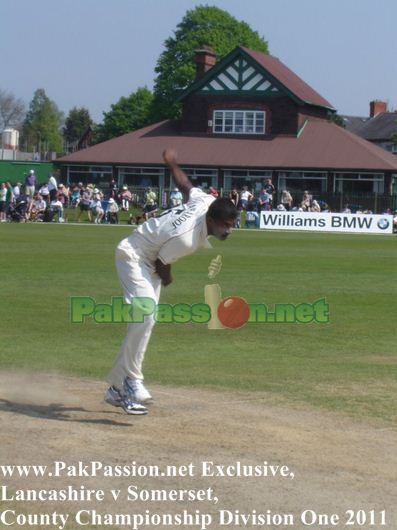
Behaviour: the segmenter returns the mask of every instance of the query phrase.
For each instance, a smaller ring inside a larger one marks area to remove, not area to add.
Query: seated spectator
[[[304,191],[301,203],[301,207],[303,211],[310,211],[312,204],[312,196],[308,191]]]
[[[253,200],[248,203],[246,213],[245,224],[246,222],[246,227],[249,228],[249,226],[253,225],[257,227],[259,226],[260,218],[257,210],[258,206],[257,201]]]
[[[282,191],[281,200],[281,204],[284,206],[285,210],[289,211],[292,208],[293,200],[292,196],[288,190],[284,190]]]
[[[157,210],[158,207],[157,202],[157,196],[155,192],[149,187],[148,189],[147,187],[147,191],[145,194],[145,200],[143,208],[144,216],[145,220],[146,220],[153,216]]]
[[[40,193],[37,192],[34,196],[33,200],[29,204],[27,214],[27,218],[32,221],[42,221],[44,216],[45,210],[47,205],[43,198],[41,197]]]
[[[57,217],[58,215],[58,222],[62,223],[63,221],[64,223],[64,217],[63,212],[64,214],[63,206],[62,202],[57,198],[50,201],[50,203],[49,209],[50,209],[53,215],[52,216],[52,221],[56,215]]]
[[[110,198],[108,202],[107,208],[106,211],[106,221],[111,224],[118,224],[119,222],[119,215],[118,217],[119,208],[116,202],[113,198]]]
[[[70,197],[70,204],[71,208],[76,208],[78,205],[81,199],[80,188],[78,185],[75,185],[72,189],[72,191]]]
[[[182,193],[178,190],[180,189],[176,187],[171,191],[170,196],[170,206],[171,208],[179,206],[182,204],[183,198]]]
[[[315,200],[312,200],[312,203],[310,209],[311,212],[320,212],[321,210],[319,203]]]
[[[349,205],[350,204],[345,204],[344,208],[343,208],[341,213],[348,213],[348,214],[352,213],[350,208]]]

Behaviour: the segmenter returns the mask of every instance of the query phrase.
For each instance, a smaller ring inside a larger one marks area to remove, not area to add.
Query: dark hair
[[[238,215],[238,211],[234,203],[229,198],[221,197],[223,198],[218,198],[210,204],[207,215],[212,219],[216,221],[223,221],[232,219],[234,220]]]

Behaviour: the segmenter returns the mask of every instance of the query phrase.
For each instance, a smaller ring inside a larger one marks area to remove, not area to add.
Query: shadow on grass
[[[52,403],[48,405],[42,405],[14,402],[1,398],[0,399],[0,411],[12,412],[30,417],[43,418],[52,420],[72,422],[113,426],[131,427],[131,423],[120,422],[107,419],[96,419],[78,418],[70,415],[69,413],[77,412],[86,413],[91,412],[81,407],[70,407],[57,403]],[[112,414],[112,412],[107,412],[101,411],[100,414]]]

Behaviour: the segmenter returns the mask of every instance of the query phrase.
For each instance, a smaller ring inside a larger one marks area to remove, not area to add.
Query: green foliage
[[[207,44],[215,50],[219,61],[239,44],[268,54],[268,46],[266,41],[246,23],[238,20],[231,16],[228,12],[216,7],[204,5],[200,5],[193,10],[189,10],[178,25],[173,37],[168,38],[165,42],[165,49],[160,56],[155,70],[157,74],[154,90],[155,99],[152,116],[154,121],[177,117],[180,112],[180,105],[176,100],[179,92],[190,84],[195,79],[195,71],[194,54],[196,49]]]
[[[151,108],[153,100],[153,96],[150,90],[146,87],[141,87],[127,97],[121,97],[117,103],[111,105],[111,111],[104,113],[103,123],[99,125],[95,132],[95,143],[107,140],[127,133],[138,129],[150,123],[150,118]]]
[[[66,141],[71,142],[75,142],[79,140],[88,128],[92,126],[93,122],[89,113],[88,109],[84,107],[79,108],[74,106],[70,111],[66,119],[64,128],[63,129],[63,134]]]
[[[23,127],[23,141],[29,147],[37,146],[40,150],[60,152],[62,147],[62,137],[60,131],[63,118],[63,114],[59,110],[55,102],[48,98],[44,89],[37,89],[30,104],[29,109]]]
[[[343,128],[347,127],[346,126],[343,117],[336,113],[331,113],[329,117],[330,121]]]

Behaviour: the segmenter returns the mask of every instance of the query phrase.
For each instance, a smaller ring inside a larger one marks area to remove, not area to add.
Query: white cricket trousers
[[[139,249],[132,246],[130,240],[126,238],[120,242],[116,249],[115,260],[118,274],[123,290],[125,303],[131,304],[131,300],[135,297],[145,297],[153,299],[157,305],[160,297],[161,279],[152,268],[146,264],[140,255]],[[109,383],[117,388],[122,389],[125,377],[143,380],[142,366],[145,353],[155,321],[153,315],[146,315],[143,323],[128,323],[127,328],[127,333],[107,379]]]

